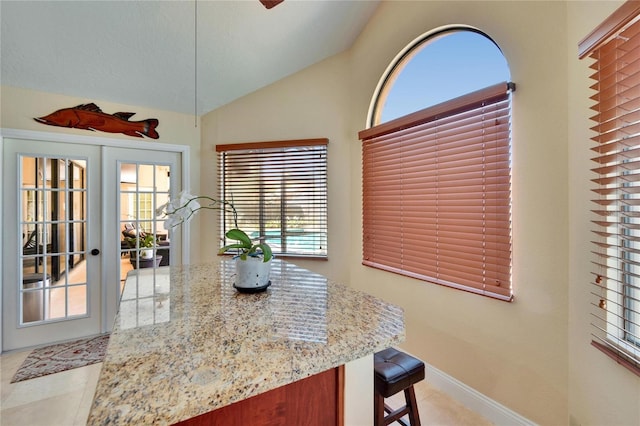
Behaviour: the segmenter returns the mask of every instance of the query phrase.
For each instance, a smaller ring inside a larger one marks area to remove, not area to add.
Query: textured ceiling
[[[380,1],[329,0],[321,1],[286,0],[269,11],[257,0],[205,1],[2,1],[0,7],[0,83],[4,85],[106,101],[192,114],[195,110],[197,92],[197,115],[205,113],[349,48],[374,12]],[[194,45],[197,21],[197,51]]]

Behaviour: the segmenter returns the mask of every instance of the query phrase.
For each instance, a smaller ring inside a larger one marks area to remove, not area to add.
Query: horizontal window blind
[[[359,136],[363,141],[362,159],[363,175],[363,264],[420,279],[505,300],[511,300],[511,183],[510,160],[510,92],[516,88],[512,83],[502,83],[360,132]]]
[[[596,122],[592,146],[595,178],[593,179],[594,205],[593,213],[594,251],[591,309],[593,345],[635,373],[640,375],[640,24],[638,20],[640,5],[636,2],[627,2],[580,44],[580,56],[592,58],[591,68],[595,71],[590,77],[596,82],[590,87],[597,92],[592,98],[596,103],[592,108],[596,113],[591,119]]]
[[[220,197],[233,203],[238,213],[238,226],[253,238],[269,244],[276,255],[292,256],[327,257],[327,139],[306,139],[300,140],[217,145]],[[235,226],[232,215],[223,213],[221,225],[224,233]]]

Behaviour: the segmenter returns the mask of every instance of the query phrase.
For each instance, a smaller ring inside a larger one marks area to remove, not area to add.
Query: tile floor
[[[0,357],[1,370],[0,379],[1,392],[0,405],[0,425],[5,426],[73,426],[86,424],[87,418],[100,371],[101,364],[97,364],[12,384],[10,382],[14,374],[27,356],[29,351],[4,354]]]
[[[466,408],[460,403],[449,396],[430,385],[427,379],[420,382],[414,386],[415,390],[421,424],[424,426],[489,426],[493,424],[478,414]],[[404,393],[400,392],[385,401],[394,409],[404,405]],[[408,425],[409,423],[408,415],[403,418]],[[399,425],[399,423],[395,423],[391,426]]]
[[[0,358],[1,371],[0,378],[1,393],[0,404],[0,425],[5,426],[68,426],[85,425],[88,415],[100,370],[102,364],[97,364],[12,384],[9,382],[30,351],[22,351],[4,354]],[[416,385],[416,393],[422,425],[463,426],[484,426],[492,423],[467,409],[445,394],[433,388],[425,380]],[[395,398],[399,397],[402,403],[402,393],[387,401],[393,406],[398,402]]]

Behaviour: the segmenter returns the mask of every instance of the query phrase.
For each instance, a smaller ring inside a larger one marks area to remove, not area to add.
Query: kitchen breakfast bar
[[[211,263],[137,270],[128,274],[88,420],[89,425],[175,424],[188,425],[369,425],[373,423],[373,353],[401,342],[404,338],[404,312],[398,307],[285,261],[273,260],[270,285],[265,292],[247,294],[238,292],[233,286],[235,270],[233,260],[221,258]]]

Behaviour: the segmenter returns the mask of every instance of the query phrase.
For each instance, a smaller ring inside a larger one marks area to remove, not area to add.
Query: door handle
[[[100,255],[100,250],[96,248],[95,248],[93,249],[92,249],[90,253],[94,256],[98,255],[99,253]]]

